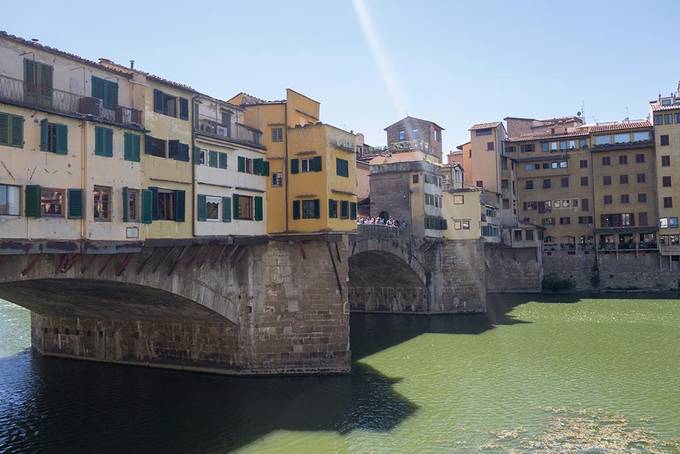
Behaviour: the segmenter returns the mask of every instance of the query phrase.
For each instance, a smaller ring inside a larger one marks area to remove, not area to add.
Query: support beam
[[[119,276],[124,272],[128,265],[133,255],[132,253],[128,253],[124,258],[116,269],[115,275],[118,277]]]
[[[78,260],[82,259],[82,254],[73,254],[67,264],[64,268],[62,268],[61,272],[64,273],[68,272]]]
[[[220,262],[224,254],[227,249],[228,245],[223,245],[219,253],[216,258],[213,259],[210,265],[211,269],[215,269],[216,265]]]
[[[173,275],[172,274],[186,252],[188,248],[188,246],[183,246],[180,252],[174,261],[168,269],[167,276]]]
[[[62,273],[67,264],[69,259],[69,255],[67,254],[61,254],[59,261],[59,262],[55,271],[55,274]]]
[[[198,247],[197,245],[195,252],[190,258],[185,261],[184,268],[187,269],[195,262],[197,258],[201,253],[203,251],[204,247],[203,245],[199,245]]]
[[[241,247],[242,246],[236,245],[234,247],[226,257],[225,259],[225,263],[228,264],[231,262],[231,259],[234,255]]]
[[[326,242],[326,244],[329,255],[332,265],[336,280],[337,288],[342,302],[343,296],[342,287],[337,268],[333,255],[330,245],[330,243]]]
[[[138,274],[142,272],[148,262],[154,257],[156,253],[159,249],[158,248],[154,248],[150,254],[145,258],[144,258],[136,269],[135,272]]]
[[[89,267],[93,266],[97,258],[97,254],[94,254],[90,256],[89,260],[81,259],[81,274],[85,273]]]
[[[335,245],[335,247],[336,257],[338,261],[338,263],[342,263],[341,256],[339,251],[339,247],[337,242],[333,244]]]
[[[103,266],[102,266],[98,272],[98,275],[102,275],[110,263],[113,259],[114,258],[114,254],[109,254],[106,259]]]
[[[174,245],[173,247],[168,247],[168,251],[167,252],[155,266],[153,267],[152,272],[155,273],[158,269],[165,261],[171,254],[175,249]]]
[[[303,260],[306,260],[306,254],[302,243],[298,243],[298,244]]]
[[[234,256],[232,264],[233,264],[235,267],[247,252],[248,251],[247,247],[242,247],[238,253]]]
[[[33,268],[37,262],[41,257],[41,255],[39,254],[35,254],[27,266],[21,271],[21,276],[26,276]]]

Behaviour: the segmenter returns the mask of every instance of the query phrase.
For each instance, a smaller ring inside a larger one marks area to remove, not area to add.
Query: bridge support
[[[35,350],[45,355],[117,363],[231,374],[294,374],[345,373],[350,370],[348,297],[346,277],[348,270],[347,235],[324,235],[274,237],[263,243],[245,244],[224,244],[140,245],[139,250],[115,254],[89,254],[83,249],[71,250],[67,258],[57,253],[29,254],[5,255],[0,264],[0,297],[32,310],[32,342]]]

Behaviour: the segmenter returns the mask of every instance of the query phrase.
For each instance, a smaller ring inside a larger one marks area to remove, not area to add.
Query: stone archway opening
[[[355,312],[374,312],[409,313],[428,312],[428,291],[426,285],[416,272],[401,258],[391,253],[380,251],[364,251],[349,258],[349,301],[351,310]]]

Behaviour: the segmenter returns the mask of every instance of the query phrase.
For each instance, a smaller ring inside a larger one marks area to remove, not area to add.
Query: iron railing
[[[138,126],[142,126],[142,116],[140,110],[118,105],[116,109],[104,108],[100,99],[94,98],[57,89],[45,87],[34,84],[25,84],[23,80],[13,78],[5,76],[0,76],[0,100],[15,102],[32,107],[70,114],[74,114],[117,123]]]
[[[228,140],[235,140],[251,144],[260,146],[262,133],[258,130],[244,126],[239,123],[233,123],[225,124],[213,117],[199,114],[196,119],[194,124],[196,132],[216,138]]]

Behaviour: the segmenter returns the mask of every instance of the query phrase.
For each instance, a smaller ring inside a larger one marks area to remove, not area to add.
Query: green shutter
[[[45,151],[49,151],[48,136],[48,121],[47,119],[43,119],[40,123],[40,150]]]
[[[314,202],[314,218],[319,219],[320,217],[320,201],[319,199],[315,199]]]
[[[220,152],[219,154],[218,152],[218,167],[221,169],[227,169],[227,154],[225,153]]]
[[[152,200],[153,194],[151,190],[146,189],[141,191],[142,211],[142,215],[141,220],[143,224],[151,224],[152,220]]]
[[[267,161],[263,161],[262,174],[264,176],[269,176],[270,174],[270,163]]]
[[[295,200],[292,202],[293,214],[293,219],[295,220],[300,219],[300,202],[299,200]]]
[[[225,222],[231,222],[231,211],[232,207],[231,204],[231,198],[227,197],[223,197],[222,200],[222,221]]]
[[[83,189],[68,189],[68,219],[83,219]]]
[[[68,151],[68,129],[66,125],[56,124],[56,148],[55,152],[58,154],[66,155]]]
[[[259,196],[255,196],[254,199],[255,217],[254,215],[255,221],[262,221],[263,219],[263,198]]]
[[[151,197],[151,219],[154,220],[158,220],[159,218],[158,195],[158,188],[156,187],[149,187],[148,190],[150,191]]]
[[[163,92],[155,88],[153,92],[154,96],[154,111],[160,113],[164,113],[164,96]]]
[[[104,87],[105,89],[104,93],[103,102],[105,108],[115,110],[118,106],[118,84],[114,82],[110,81],[105,81]]]
[[[105,156],[110,157],[114,156],[113,155],[113,130],[109,128],[105,128],[104,133],[104,141],[105,149],[104,147],[105,155]]]
[[[188,100],[185,98],[180,97],[179,100],[179,108],[180,112],[179,114],[179,118],[183,120],[187,120],[189,119],[189,115]]]
[[[206,196],[204,195],[198,194],[197,197],[197,220],[200,221],[206,221],[207,219],[207,211]]]
[[[105,95],[105,80],[95,76],[92,76],[91,83],[92,97],[97,98],[104,101]]]
[[[25,215],[28,217],[39,218],[41,215],[41,186],[37,185],[27,185],[25,189]]]
[[[295,174],[299,173],[299,160],[297,159],[292,159],[291,162],[291,174]]]
[[[353,202],[351,202],[350,205],[350,219],[356,220],[357,218],[357,203]]]
[[[177,222],[185,222],[185,191],[181,190],[175,190],[173,193],[175,209],[175,215],[174,220]]]
[[[241,217],[239,201],[239,195],[237,194],[233,194],[233,217],[234,219],[238,219]]]
[[[95,155],[100,155],[100,156],[104,154],[104,128],[96,127],[95,128]]]
[[[201,150],[199,147],[195,146],[194,145],[193,162],[195,165],[199,165],[200,163],[200,154]]]
[[[262,167],[263,159],[259,158],[257,158],[253,160],[253,174],[257,175],[261,175],[262,173]]]
[[[123,213],[123,222],[129,222],[128,201],[128,187],[123,187],[122,190]]]
[[[10,116],[4,113],[0,113],[0,145],[10,145]]]
[[[209,151],[208,156],[209,156],[208,163],[210,167],[218,168],[218,153],[215,151]]]
[[[245,158],[241,156],[238,156],[238,172],[245,172],[246,170]]]
[[[140,136],[136,134],[128,133],[124,133],[124,160],[139,162],[140,158]]]
[[[24,118],[19,116],[10,116],[11,121],[10,124],[10,134],[11,138],[10,145],[17,147],[23,147],[24,143]]]

